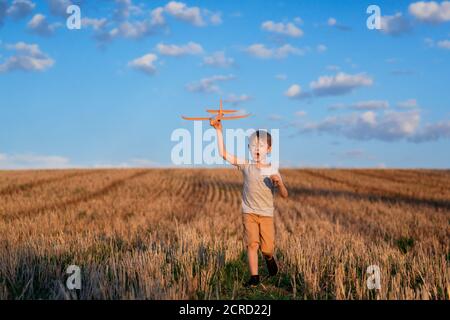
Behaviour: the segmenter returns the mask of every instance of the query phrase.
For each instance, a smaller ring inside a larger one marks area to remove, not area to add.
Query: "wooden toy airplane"
[[[222,98],[220,101],[220,105],[219,110],[210,109],[206,110],[208,113],[217,115],[214,117],[190,117],[182,116],[183,119],[188,120],[214,120],[218,121],[225,120],[231,120],[245,118],[251,115],[250,114],[223,116],[226,114],[232,114],[238,112],[238,110],[225,110],[223,109]]]

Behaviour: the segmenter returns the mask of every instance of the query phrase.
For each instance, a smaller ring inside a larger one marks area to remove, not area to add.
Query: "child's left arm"
[[[275,187],[277,187],[280,193],[281,197],[286,198],[288,198],[288,191],[286,187],[279,174],[275,174],[270,176],[271,180]]]

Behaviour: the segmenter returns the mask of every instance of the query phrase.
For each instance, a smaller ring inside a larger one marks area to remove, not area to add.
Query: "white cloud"
[[[176,19],[193,25],[199,27],[203,27],[209,24],[214,25],[218,25],[222,24],[222,16],[221,12],[213,12],[207,9],[202,9],[198,7],[188,7],[185,3],[176,1],[171,1],[163,7],[158,7],[151,12],[151,19],[153,25],[164,25],[166,21],[165,20],[164,14],[168,14]]]
[[[335,95],[339,95],[348,93],[359,87],[367,86],[371,86],[373,82],[372,78],[367,75],[362,73],[353,75],[340,72],[333,76],[320,76],[317,80],[310,83],[310,87],[315,95],[322,96]]]
[[[413,75],[415,72],[413,70],[403,69],[397,69],[390,71],[390,73],[395,76],[402,76]]]
[[[151,12],[151,24],[155,26],[158,25],[164,25],[165,23],[165,19],[163,13],[165,8],[159,7],[154,9]]]
[[[430,38],[429,39],[428,37],[424,39],[425,44],[429,46],[429,47],[433,47],[435,44],[434,40]]]
[[[280,59],[285,58],[291,55],[303,55],[305,50],[289,45],[291,44],[286,44],[280,47],[276,48],[268,48],[263,44],[253,44],[246,48],[246,52],[255,57],[263,59],[273,59],[271,58]]]
[[[368,111],[363,113],[362,113],[360,117],[363,123],[365,123],[371,126],[376,126],[377,122],[376,115],[376,113],[372,111]]]
[[[158,58],[155,54],[149,53],[128,63],[128,66],[135,69],[145,73],[149,75],[153,75],[156,71],[156,68],[155,63]]]
[[[328,110],[340,110],[347,109],[361,111],[370,111],[385,110],[390,108],[389,102],[385,100],[369,100],[365,101],[361,101],[350,104],[336,103],[328,107]],[[397,103],[397,106],[401,108],[417,108],[417,103],[415,99],[408,100]]]
[[[222,82],[231,80],[235,78],[235,76],[230,74],[231,75],[216,75],[206,78],[204,78],[196,82],[190,83],[186,85],[187,90],[192,92],[207,93],[218,93],[220,92],[220,88],[218,87],[217,82]]]
[[[92,27],[95,31],[100,30],[106,26],[107,20],[104,18],[93,18],[85,17],[81,19],[81,23],[82,27]]]
[[[335,71],[335,72],[340,70],[340,67],[336,65],[329,65],[325,67],[327,68],[326,69],[330,71]]]
[[[351,105],[350,107],[351,109],[360,110],[374,110],[385,109],[389,108],[389,102],[384,100],[369,100],[367,101],[363,101],[357,102]]]
[[[222,17],[221,13],[212,13],[210,17],[210,21],[212,25],[218,25],[222,24],[223,20],[222,22]]]
[[[203,53],[203,49],[202,46],[194,42],[190,42],[185,45],[178,46],[176,45],[167,45],[162,43],[158,44],[156,48],[161,55],[170,56],[178,56],[191,55],[195,55]]]
[[[331,105],[328,108],[328,110],[332,111],[337,110],[348,108],[346,107],[348,106],[342,103],[335,103]]]
[[[298,117],[303,117],[307,115],[307,112],[302,110],[295,112],[295,115]]]
[[[292,84],[285,93],[286,96],[290,98],[295,98],[299,97],[302,93],[302,89],[300,85],[296,84]]]
[[[303,36],[304,32],[294,24],[293,23],[289,23],[275,22],[269,20],[262,23],[261,28],[266,31],[283,35],[297,38]]]
[[[56,16],[67,17],[67,12],[66,14],[67,7],[73,4],[73,2],[69,0],[47,0],[47,1],[50,11],[51,14]]]
[[[70,166],[70,160],[66,157],[50,155],[24,154],[0,154],[0,169],[39,169],[62,168],[66,168]]]
[[[106,24],[101,25],[98,29],[95,38],[102,44],[104,44],[120,37],[128,39],[140,39],[146,36],[153,34],[155,31],[156,26],[152,24],[150,20],[145,20],[143,21],[138,21],[128,22],[130,21],[121,22],[119,25],[108,31],[104,27]]]
[[[56,29],[56,28],[60,26],[59,23],[49,24],[45,16],[41,14],[37,14],[32,17],[32,19],[28,22],[27,26],[28,30],[29,30],[34,33],[43,36],[48,36],[53,35]]]
[[[103,45],[113,40],[121,37],[128,39],[140,39],[153,34],[159,30],[161,26],[165,25],[165,20],[163,14],[163,8],[159,7],[151,11],[149,17],[142,20],[138,20],[134,19],[130,21],[126,19],[131,13],[136,14],[141,9],[130,4],[129,7],[127,13],[117,14],[115,21],[108,21],[105,19],[96,19],[82,18],[82,25],[91,26],[96,32],[94,36],[99,43]]]
[[[202,26],[206,25],[202,16],[201,11],[199,7],[188,7],[185,3],[174,1],[172,1],[165,5],[165,12],[175,17],[180,20],[190,23],[196,26]]]
[[[381,31],[384,33],[395,36],[410,32],[412,30],[412,26],[410,22],[405,18],[403,17],[402,13],[396,13],[395,15],[391,16],[382,16],[381,19]]]
[[[236,106],[244,102],[251,100],[251,98],[249,95],[245,94],[238,95],[234,94],[230,94],[223,102],[230,103],[235,106]]]
[[[126,160],[122,162],[114,163],[96,163],[91,166],[94,168],[106,169],[111,168],[145,168],[164,167],[164,166],[157,162],[148,159],[140,158],[134,158],[132,159]]]
[[[323,53],[328,50],[327,46],[326,46],[322,44],[321,44],[319,45],[318,45],[316,49],[318,51],[316,52]]]
[[[44,71],[49,68],[53,66],[54,62],[52,59],[45,54],[41,52],[37,44],[27,44],[23,42],[19,42],[13,45],[6,45],[6,49],[15,51],[15,55],[11,56],[4,62],[0,64],[0,73],[10,72],[15,70],[30,71]]]
[[[133,4],[131,0],[115,0],[116,4],[116,8],[114,12],[113,18],[117,21],[124,21],[129,19],[131,15],[138,15],[143,13],[141,8],[139,6],[133,5]]]
[[[116,9],[114,11],[114,19],[119,21],[123,21],[128,19],[130,15],[130,6],[132,5],[131,0],[115,0],[116,5]]]
[[[282,80],[281,81],[287,80],[288,76],[285,74],[277,74],[276,76],[275,74],[275,78],[278,80]]]
[[[8,4],[6,0],[0,0],[0,27],[2,27],[4,23],[4,19],[5,19],[8,7]]]
[[[327,21],[327,25],[330,27],[335,28],[342,31],[347,31],[351,30],[351,28],[345,25],[341,24],[337,22],[336,18],[332,17],[330,17]]]
[[[450,40],[442,40],[437,42],[437,47],[444,49],[450,50]]]
[[[293,22],[299,25],[303,24],[303,19],[300,17],[295,17],[293,21],[295,21]]]
[[[369,76],[363,73],[353,75],[340,72],[333,76],[321,76],[316,80],[309,83],[310,91],[304,91],[299,84],[294,84],[290,86],[284,94],[286,97],[293,99],[299,99],[316,96],[329,96],[342,95],[351,92],[360,87],[369,86],[373,85],[373,79]],[[381,106],[379,101],[366,101],[352,106],[352,108],[359,109],[366,109],[373,108],[376,104],[379,109]],[[330,107],[329,109],[334,109],[345,108],[348,106],[342,105]]]
[[[6,13],[9,16],[17,20],[25,17],[31,13],[35,7],[36,6],[32,1],[28,0],[14,0],[8,9]]]
[[[92,26],[96,32],[94,36],[100,45],[104,45],[120,37],[128,39],[140,39],[153,34],[163,29],[166,24],[167,15],[175,18],[175,19],[189,23],[199,27],[209,25],[207,24],[216,25],[222,23],[221,12],[212,12],[206,9],[202,9],[198,7],[189,7],[182,2],[172,1],[163,6],[157,7],[151,10],[149,14],[143,14],[145,13],[141,6],[134,6],[131,0],[116,0],[117,7],[112,20],[104,22],[103,21],[87,20],[88,26]],[[145,17],[139,19],[135,18],[136,15]]]
[[[218,25],[222,23],[222,17],[220,12],[212,12],[208,10],[204,9],[203,10],[198,7],[188,7],[184,2],[171,1],[164,7],[164,11],[170,15],[182,21],[187,22],[195,26],[200,27],[207,25],[207,21],[206,23],[205,20],[209,20],[210,24],[214,25]]]
[[[424,1],[419,1],[409,5],[409,13],[419,20],[423,22],[434,23],[439,23],[446,22],[450,21],[450,1],[443,1],[440,3],[433,1],[426,2]]]
[[[410,99],[403,101],[397,103],[398,107],[403,108],[417,108],[418,106],[417,100],[415,99]]]
[[[243,17],[243,16],[242,12],[238,11],[237,11],[230,13],[230,17],[236,18],[240,18]]]
[[[207,65],[217,67],[222,67],[224,68],[229,67],[234,65],[234,59],[232,58],[227,57],[224,51],[218,51],[208,56],[204,57],[203,62],[204,65]]]
[[[330,26],[335,26],[337,24],[337,20],[335,18],[331,17],[327,20],[327,24]]]
[[[440,139],[450,139],[450,121],[442,121],[437,123],[427,125],[415,135],[411,139],[411,141],[418,143],[432,141],[436,141]]]
[[[351,139],[360,140],[369,140],[373,139],[385,141],[394,141],[404,139],[413,140],[418,131],[420,119],[420,113],[417,111],[400,112],[388,111],[380,115],[372,111],[368,111],[361,113],[353,113],[349,115],[330,117],[318,122],[312,122],[298,125],[300,133],[306,133],[310,132],[321,133],[326,133],[336,135],[341,135]]]
[[[389,59],[385,59],[385,62],[390,64],[394,64],[399,62],[399,59],[395,58],[387,58]]]
[[[138,39],[148,35],[152,33],[153,31],[152,27],[148,21],[143,21],[129,22],[128,21],[121,23],[118,27],[117,31],[117,35],[125,38]]]
[[[138,158],[133,158],[126,162],[129,168],[130,167],[141,167],[139,168],[154,167],[159,166],[159,163],[156,162],[148,159]]]
[[[441,49],[445,49],[450,50],[450,40],[445,39],[445,40],[436,41],[430,38],[425,38],[424,41],[427,46],[432,47],[437,47]]]
[[[270,115],[269,115],[268,119],[272,121],[279,121],[283,120],[283,117],[280,115],[276,114],[272,114]]]

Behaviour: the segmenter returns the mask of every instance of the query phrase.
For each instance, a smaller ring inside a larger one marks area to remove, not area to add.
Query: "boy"
[[[249,137],[249,147],[253,160],[252,162],[240,159],[225,150],[222,127],[220,120],[211,120],[210,124],[216,129],[219,152],[222,157],[243,172],[244,180],[244,184],[242,196],[242,205],[244,233],[245,242],[247,249],[249,268],[251,277],[245,285],[247,287],[252,287],[257,286],[260,282],[258,271],[258,249],[260,248],[265,259],[270,277],[276,275],[278,271],[278,267],[274,257],[274,243],[273,196],[275,188],[278,188],[280,195],[284,198],[288,198],[288,192],[277,170],[272,168],[272,165],[267,163],[266,158],[272,149],[271,135],[265,131],[258,130]]]

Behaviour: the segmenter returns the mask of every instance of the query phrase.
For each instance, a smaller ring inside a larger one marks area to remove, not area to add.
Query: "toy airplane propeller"
[[[250,116],[250,114],[238,115],[231,115],[238,112],[238,110],[225,110],[223,109],[222,98],[220,101],[220,106],[218,110],[214,109],[210,109],[206,110],[208,113],[217,115],[215,117],[211,116],[212,117],[190,117],[182,116],[183,119],[188,120],[214,120],[218,121],[223,120],[231,120],[245,118],[249,116]],[[227,114],[232,114],[229,116],[223,116]]]

